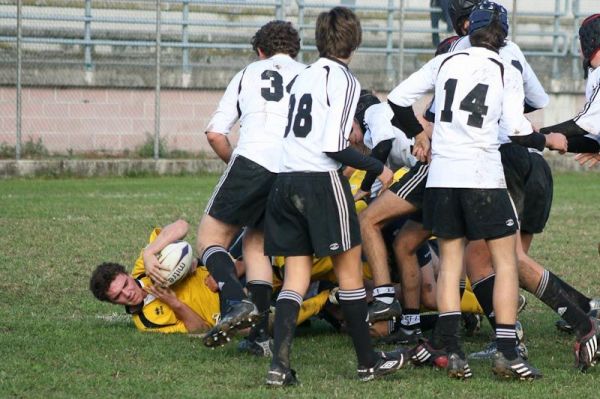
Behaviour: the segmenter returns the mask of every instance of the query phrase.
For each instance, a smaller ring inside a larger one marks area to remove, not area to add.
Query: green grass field
[[[600,384],[600,366],[584,376],[574,370],[571,349],[573,338],[554,329],[555,316],[527,293],[530,303],[522,317],[532,362],[544,372],[544,380],[532,383],[501,382],[493,378],[487,362],[470,362],[476,376],[469,382],[450,381],[443,373],[428,369],[407,368],[384,380],[363,384],[355,380],[355,359],[348,337],[335,334],[324,322],[313,322],[312,327],[300,329],[293,350],[293,364],[303,385],[284,391],[266,389],[262,384],[269,361],[236,354],[235,345],[215,350],[205,349],[199,339],[181,335],[139,334],[120,308],[96,301],[87,289],[89,274],[96,264],[106,260],[118,261],[130,267],[144,245],[152,227],[162,225],[181,217],[195,227],[216,180],[216,176],[189,177],[35,180],[3,180],[0,186],[0,397],[40,398],[45,397],[142,397],[146,398],[303,397],[381,398],[386,397],[491,397],[597,397]],[[600,239],[600,173],[580,173],[556,175],[553,212],[545,233],[535,239],[531,253],[533,257],[589,295],[600,295],[598,243]],[[465,343],[468,351],[479,349],[488,341],[490,330],[487,324],[480,333]],[[195,242],[193,231],[188,241]]]

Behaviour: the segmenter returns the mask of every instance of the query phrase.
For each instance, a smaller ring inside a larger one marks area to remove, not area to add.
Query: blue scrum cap
[[[508,22],[507,10],[502,5],[488,1],[483,1],[477,5],[469,16],[469,35],[477,30],[488,26],[493,21],[498,18],[502,26],[506,36],[508,34],[509,27]]]

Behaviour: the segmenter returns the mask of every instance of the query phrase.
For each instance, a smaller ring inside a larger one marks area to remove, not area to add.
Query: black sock
[[[461,317],[461,312],[449,312],[445,313],[440,313],[433,334],[432,346],[436,349],[444,349],[448,352],[457,353],[464,357],[464,354],[461,349],[460,342],[460,332],[459,328]]]
[[[253,340],[260,336],[260,337],[264,337],[268,335],[268,326],[269,316],[268,318],[271,303],[272,291],[272,284],[266,281],[254,280],[247,283],[247,287],[250,299],[256,305],[257,309],[262,316],[261,318],[251,330],[248,336],[248,339]]]
[[[228,252],[221,246],[215,245],[207,248],[202,255],[202,262],[206,267],[219,286],[219,294],[221,313],[225,313],[229,305],[232,303],[238,302],[246,298],[243,288],[236,274],[234,262]]]
[[[409,331],[414,330],[420,329],[420,314],[418,309],[409,309],[407,308],[403,310],[401,321],[401,328]]]
[[[473,292],[492,328],[495,330],[496,326],[495,315],[493,305],[493,292],[495,280],[495,274],[492,274],[477,282],[472,284]]]
[[[557,281],[564,290],[566,295],[575,303],[586,313],[590,312],[590,304],[591,298],[587,297],[576,289],[560,278],[552,273],[553,272],[548,271],[549,275],[549,279],[553,279]]]
[[[497,324],[495,331],[496,337],[497,348],[504,356],[508,360],[512,360],[516,359],[517,355],[516,349],[517,341],[515,325],[501,324]]]
[[[391,304],[395,298],[395,287],[391,284],[386,284],[375,287],[373,290],[373,296],[375,300],[378,300],[387,304]]]
[[[366,292],[364,288],[353,290],[339,290],[340,305],[346,322],[348,332],[352,339],[356,353],[359,366],[368,367],[373,367],[377,361],[377,356],[373,350],[367,322],[367,311]]]
[[[273,356],[271,364],[271,368],[277,368],[285,370],[290,369],[290,355],[292,342],[295,332],[298,315],[302,301],[302,296],[296,292],[288,290],[282,290],[279,295],[276,303],[274,329],[274,335]]]
[[[428,314],[421,314],[420,317],[420,323],[421,329],[422,331],[426,331],[434,329],[436,324],[439,317],[439,313],[430,313]]]
[[[462,301],[462,299],[463,295],[466,289],[466,281],[463,279],[461,279],[459,285],[459,294]]]
[[[540,300],[550,307],[572,326],[576,332],[579,338],[590,332],[591,324],[588,316],[575,302],[574,304],[556,279],[550,278],[550,274],[546,269],[543,274],[535,294]]]

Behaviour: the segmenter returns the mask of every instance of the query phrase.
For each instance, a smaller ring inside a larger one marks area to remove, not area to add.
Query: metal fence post
[[[22,50],[21,46],[22,32],[22,0],[18,0],[17,5],[17,64],[16,101],[16,135],[15,152],[16,160],[20,160],[21,156],[21,131],[22,113],[21,102],[22,98],[21,87],[22,61]]]
[[[304,0],[297,0],[298,10],[298,27],[299,35],[301,39],[301,41],[304,45]],[[304,53],[302,49],[303,46],[301,46],[298,56],[299,62],[304,62]]]
[[[556,53],[558,52],[558,37],[557,35],[560,30],[560,23],[559,19],[560,7],[560,0],[555,0],[555,10],[553,32],[553,40],[552,44],[553,52]],[[555,57],[553,57],[552,72],[552,79],[559,79],[559,72],[558,59]]]
[[[581,72],[581,62],[580,57],[577,57],[578,51],[578,35],[580,11],[580,0],[573,0],[572,6],[573,18],[573,31],[574,33],[571,38],[572,40],[571,50],[572,56],[572,75],[573,79],[577,79],[581,77],[580,70]]]
[[[512,40],[516,42],[517,30],[517,22],[516,24],[517,18],[517,0],[513,0],[513,7],[511,19],[511,32]]]
[[[85,0],[85,11],[84,34],[85,47],[84,54],[85,69],[87,73],[93,69],[92,60],[91,35],[92,6],[92,0]]]
[[[404,66],[404,33],[403,35],[404,25],[405,9],[404,0],[400,0],[399,28],[399,35],[400,33],[399,42],[399,62],[398,79],[397,84],[403,80]]]
[[[393,34],[394,12],[394,6],[395,0],[388,0],[387,32],[386,33],[386,77],[389,83],[393,83],[393,80],[396,74],[395,73],[393,63]]]
[[[161,76],[160,72],[161,60],[160,56],[161,52],[161,0],[156,0],[156,44],[155,48],[156,54],[156,77],[155,100],[155,121],[154,154],[154,160],[159,160],[160,144],[160,92],[161,84],[160,80]]]
[[[183,74],[190,74],[189,53],[190,53],[189,46],[189,0],[183,0],[183,10],[182,19],[183,17],[182,26],[182,36],[183,52],[182,56],[183,66]]]
[[[279,0],[275,5],[276,10],[275,17],[278,20],[284,20],[285,18],[285,0]]]

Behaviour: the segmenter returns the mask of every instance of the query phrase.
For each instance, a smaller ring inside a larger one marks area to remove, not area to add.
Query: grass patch
[[[0,313],[1,360],[0,375],[0,397],[144,397],[271,398],[286,396],[304,398],[327,397],[463,397],[498,398],[595,397],[600,377],[600,368],[583,375],[572,369],[571,337],[557,332],[554,327],[555,315],[528,294],[530,303],[522,318],[533,363],[545,373],[544,380],[530,384],[499,382],[492,378],[488,362],[471,362],[476,377],[467,383],[448,380],[444,374],[433,370],[408,368],[382,381],[362,384],[355,380],[355,358],[348,338],[334,333],[323,322],[314,322],[310,329],[300,329],[293,350],[293,365],[298,371],[302,386],[284,392],[265,389],[262,384],[269,361],[236,354],[235,344],[217,351],[204,348],[199,340],[182,335],[164,336],[138,333],[118,308],[95,300],[87,289],[89,274],[97,263],[110,259],[131,266],[153,226],[166,224],[182,216],[195,228],[218,176],[190,176],[184,177],[4,180],[0,186]],[[556,175],[553,212],[545,233],[535,238],[531,254],[539,261],[589,295],[598,295],[597,280],[600,262],[598,257],[600,182],[596,173]],[[466,350],[478,350],[487,342],[490,329],[486,325],[482,332],[466,342]],[[193,243],[196,235],[193,230],[189,239]]]

